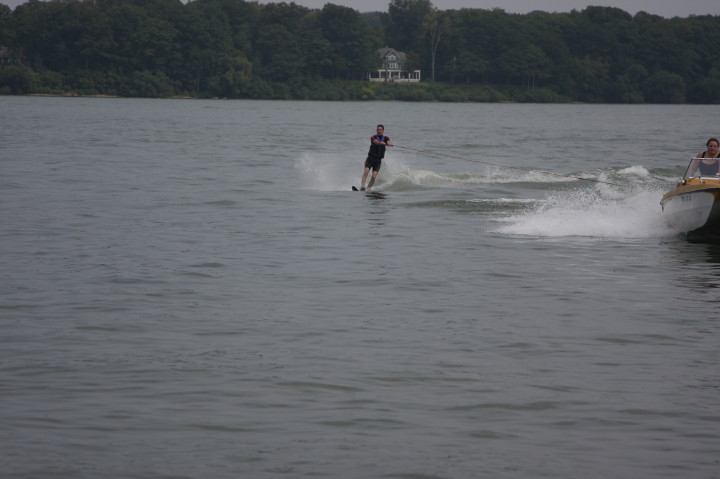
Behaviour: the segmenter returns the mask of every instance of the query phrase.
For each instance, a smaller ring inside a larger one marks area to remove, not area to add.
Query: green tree
[[[712,71],[708,76],[700,78],[697,82],[693,84],[688,95],[688,100],[693,103],[710,104],[720,104],[720,71]]]
[[[321,35],[323,40],[322,47],[316,50],[317,45],[313,46],[310,57],[326,59],[328,75],[325,76],[332,78],[362,79],[367,71],[371,70],[375,60],[373,53],[374,49],[378,46],[373,37],[373,32],[369,25],[363,21],[359,13],[351,8],[334,5],[328,3],[323,8],[317,18]]]
[[[12,11],[9,6],[8,6],[0,2],[0,45],[10,45],[14,44],[15,35],[14,28],[14,24],[12,20]]]
[[[136,71],[132,73],[119,87],[119,91],[123,96],[134,97],[147,97],[152,98],[173,96],[174,91],[170,80],[163,72]]]
[[[422,59],[426,50],[426,44],[425,39],[427,32],[426,26],[434,8],[430,0],[392,0],[389,6],[388,24],[385,35],[388,41],[388,45],[399,51],[403,51],[407,54],[408,60],[407,68],[411,70],[417,67],[423,67]]]
[[[449,20],[436,9],[432,8],[425,20],[423,25],[430,44],[431,81],[435,83],[436,77],[436,64],[438,47],[449,25]]]
[[[490,69],[490,60],[493,56],[489,46],[490,40],[486,30],[488,13],[484,10],[466,10],[445,12],[448,25],[444,37],[442,48],[439,48],[439,60],[443,66],[443,70],[439,75],[439,79],[453,83],[458,79],[463,82],[468,83],[484,82]]]
[[[47,68],[53,70],[74,70],[103,64],[114,47],[110,26],[107,16],[96,8],[91,3],[74,1],[66,3],[31,1],[16,8],[13,17],[17,16],[15,43],[21,45],[24,53],[36,68]]]
[[[20,65],[13,65],[0,68],[0,94],[25,94],[37,91],[39,84],[37,74],[30,68]]]
[[[309,10],[294,3],[284,3],[264,5],[260,15],[261,26],[257,30],[253,47],[253,58],[254,70],[261,76],[270,81],[279,82],[286,82],[304,75],[307,71],[307,46],[311,43],[312,39],[305,36],[305,28],[310,27],[308,18]]]
[[[648,76],[647,70],[641,65],[637,64],[633,64],[623,73],[617,77],[614,83],[610,86],[610,90],[607,97],[607,101],[619,103],[643,103],[645,99],[642,90],[642,86]]]
[[[235,55],[229,21],[225,13],[216,2],[190,2],[185,7],[181,22],[181,42],[184,58],[183,62],[184,70],[177,75],[182,75],[184,87],[198,95],[205,96],[216,96],[220,93],[212,90],[211,85],[217,85],[217,81],[210,80],[228,71],[228,64]]]
[[[177,45],[180,40],[180,32],[175,24],[141,6],[130,3],[125,3],[110,7],[111,26],[116,46],[113,57],[113,63],[115,68],[125,73],[130,73],[138,71],[160,71],[173,74],[173,68],[181,62],[181,52]]]
[[[528,88],[534,88],[536,79],[543,79],[547,77],[548,60],[543,51],[538,47],[534,45],[530,45],[506,50],[498,59],[498,66],[499,70],[505,77],[510,82],[521,80]]]
[[[686,87],[685,82],[681,76],[677,74],[664,71],[658,71],[647,78],[643,84],[643,91],[646,101],[652,103],[683,103],[685,100],[685,93]]]
[[[96,92],[138,96],[166,96],[176,94],[231,97],[333,99],[431,99],[483,101],[514,99],[519,101],[656,102],[720,103],[720,17],[709,15],[667,19],[640,11],[633,16],[618,8],[594,7],[563,13],[533,12],[525,15],[509,14],[501,9],[437,10],[429,0],[390,0],[387,12],[360,13],[328,2],[322,9],[309,9],[291,2],[263,3],[241,0],[69,0],[48,1],[29,0],[13,10],[0,3],[0,43],[24,61],[25,67],[1,67],[0,92],[71,91],[82,93]],[[422,68],[433,82],[401,89],[355,82],[374,66],[376,50],[385,44],[408,54],[408,69]]]
[[[242,53],[238,53],[235,57],[228,59],[225,71],[219,73],[208,80],[210,90],[214,92],[216,96],[231,98],[237,98],[246,97],[249,93],[253,76],[252,73],[252,65],[248,59]]]

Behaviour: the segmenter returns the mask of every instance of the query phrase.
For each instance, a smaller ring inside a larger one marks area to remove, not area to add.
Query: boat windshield
[[[714,159],[692,158],[689,163],[682,180],[686,180],[690,178],[701,178],[699,177],[718,178],[720,174],[718,159]]]

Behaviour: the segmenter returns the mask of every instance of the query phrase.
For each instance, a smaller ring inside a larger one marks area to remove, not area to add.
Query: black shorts
[[[381,163],[382,159],[369,156],[368,156],[365,162],[365,168],[372,168],[374,172],[375,171],[379,171],[381,166]]]

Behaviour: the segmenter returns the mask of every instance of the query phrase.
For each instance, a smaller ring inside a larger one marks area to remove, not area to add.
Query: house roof
[[[407,61],[407,57],[405,52],[401,52],[389,47],[379,48],[376,53],[384,60],[390,53],[395,53],[400,63],[403,63]]]

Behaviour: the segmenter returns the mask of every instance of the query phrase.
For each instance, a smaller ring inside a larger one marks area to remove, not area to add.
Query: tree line
[[[178,0],[30,0],[12,10],[0,2],[0,45],[5,58],[0,57],[0,94],[27,94],[31,93],[163,97],[342,100],[393,99],[431,101],[571,101],[625,103],[720,103],[720,16],[695,16],[668,19],[641,11],[634,16],[615,7],[589,7],[564,13],[509,14],[501,9],[438,10],[429,0],[390,0],[387,12],[364,13],[328,2],[322,9],[310,9],[291,2],[262,4],[240,0],[192,0],[185,4]],[[407,53],[408,69],[422,69],[424,78],[421,84],[390,84],[365,82],[366,74],[380,66],[376,51],[385,45]]]

